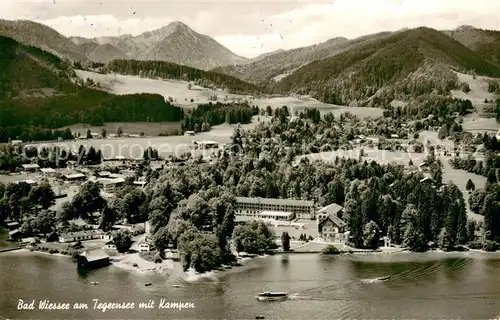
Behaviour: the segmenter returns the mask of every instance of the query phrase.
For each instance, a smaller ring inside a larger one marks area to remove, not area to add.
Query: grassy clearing
[[[454,98],[464,99],[468,99],[472,102],[474,106],[484,104],[484,99],[492,100],[496,99],[496,95],[492,93],[488,92],[488,80],[493,79],[491,78],[482,76],[478,76],[474,77],[470,75],[459,73],[457,73],[460,82],[464,82],[468,84],[470,88],[470,92],[466,93],[460,90],[453,90],[451,93]]]
[[[75,70],[78,76],[83,79],[90,78],[99,83],[108,90],[116,94],[149,93],[158,93],[166,98],[170,97],[174,100],[174,104],[187,108],[191,108],[201,103],[208,103],[211,96],[216,95],[219,101],[231,101],[235,99],[247,100],[252,104],[265,108],[269,105],[274,108],[280,107],[284,105],[288,106],[292,111],[296,109],[300,111],[306,108],[318,108],[322,113],[332,112],[337,116],[347,111],[360,117],[377,117],[382,115],[382,109],[378,108],[359,108],[340,106],[323,103],[311,98],[305,97],[279,97],[263,99],[258,99],[248,95],[244,95],[228,94],[222,91],[218,91],[204,88],[197,88],[194,90],[188,88],[188,82],[176,80],[159,80],[143,78],[136,76],[106,74],[101,74],[85,71]]]
[[[89,129],[93,132],[100,134],[102,129],[105,129],[108,134],[112,134],[116,133],[117,128],[121,127],[124,133],[134,134],[138,134],[143,133],[147,136],[157,136],[165,134],[170,134],[181,130],[181,122],[112,122],[110,123],[105,123],[104,126],[93,126],[86,124],[77,124],[66,127],[60,128],[63,129],[69,128],[73,133],[78,132],[85,135],[87,130]]]

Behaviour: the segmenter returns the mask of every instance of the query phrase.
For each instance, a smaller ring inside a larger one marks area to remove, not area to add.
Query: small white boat
[[[177,284],[173,284],[175,285],[172,285],[172,287],[176,288],[180,288],[181,286]]]
[[[287,299],[289,295],[288,292],[260,292],[256,297],[256,299],[260,301],[275,301]]]
[[[91,284],[93,285],[97,285],[100,283],[96,281],[92,281]]]

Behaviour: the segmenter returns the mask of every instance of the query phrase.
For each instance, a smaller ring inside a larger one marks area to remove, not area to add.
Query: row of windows
[[[266,211],[299,212],[309,213],[312,211],[312,207],[297,206],[293,207],[281,206],[256,205],[239,205],[238,208],[244,210],[251,210]]]

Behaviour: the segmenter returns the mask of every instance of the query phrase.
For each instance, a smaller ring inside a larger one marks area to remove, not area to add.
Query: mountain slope
[[[315,61],[301,68],[274,85],[274,90],[278,92],[293,92],[303,94],[309,94],[325,102],[340,104],[348,104],[355,101],[366,101],[375,95],[379,98],[384,97],[384,103],[396,97],[413,96],[436,91],[444,93],[458,86],[458,79],[452,69],[467,72],[473,70],[477,73],[490,76],[500,76],[500,68],[466,47],[457,41],[436,30],[425,28],[418,28],[411,30],[400,32],[376,40],[361,44],[330,58]]]
[[[171,23],[163,28],[143,33],[137,36],[125,35],[117,37],[104,37],[93,39],[87,39],[87,42],[92,42],[102,45],[113,46],[106,50],[102,50],[107,53],[102,57],[100,62],[106,62],[102,60],[105,56],[108,62],[115,59],[151,60],[166,61],[205,70],[211,69],[219,66],[245,63],[248,59],[236,55],[212,38],[208,36],[197,33],[182,22],[177,21]],[[81,38],[72,38],[75,43],[82,43],[86,41]],[[117,49],[111,50],[112,47]]]
[[[33,46],[70,60],[76,60],[83,61],[87,60],[86,55],[82,53],[77,45],[72,41],[51,28],[42,24],[31,21],[25,20],[9,21],[11,20],[0,20],[0,36],[9,37],[29,46]]]
[[[34,47],[23,45],[11,38],[0,36],[0,100],[16,97],[31,89],[38,89],[45,88],[63,90],[67,87],[72,87],[71,78],[74,74],[73,70],[63,61],[58,57]]]
[[[0,143],[22,136],[24,140],[48,140],[56,138],[49,129],[40,134],[39,128],[56,128],[83,122],[95,124],[100,124],[104,122],[137,121],[179,121],[182,117],[182,109],[166,102],[163,96],[155,94],[142,94],[116,95],[97,89],[85,86],[81,80],[76,78],[73,70],[68,62],[50,53],[37,48],[24,45],[11,38],[0,36]]]
[[[389,36],[391,32],[383,32],[364,36],[349,40],[345,38],[339,37],[328,40],[320,44],[288,50],[266,55],[259,59],[258,58],[245,65],[227,66],[214,69],[214,71],[228,74],[250,82],[257,83],[267,81],[272,79],[279,81],[297,69],[313,61],[330,57],[350,49],[355,46]]]
[[[447,35],[453,38],[472,50],[478,53],[484,58],[489,60],[492,62],[500,65],[500,31],[488,30],[479,29],[471,26],[462,26],[454,30],[442,31]]]

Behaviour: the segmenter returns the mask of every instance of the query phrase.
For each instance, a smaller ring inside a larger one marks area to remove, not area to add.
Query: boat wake
[[[375,283],[379,283],[387,281],[390,279],[390,276],[383,276],[385,277],[381,277],[369,279],[362,279],[361,282],[367,284]]]

